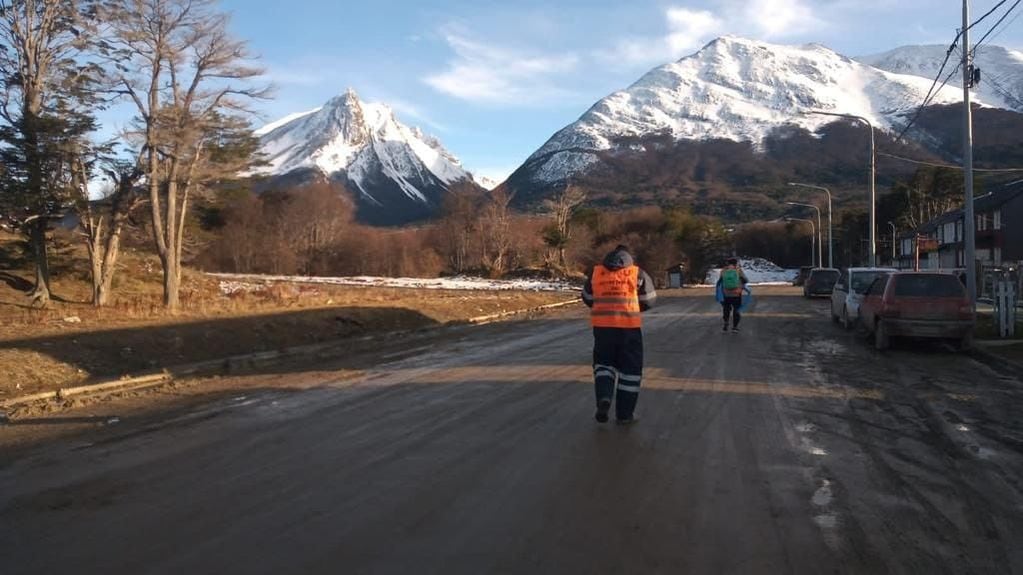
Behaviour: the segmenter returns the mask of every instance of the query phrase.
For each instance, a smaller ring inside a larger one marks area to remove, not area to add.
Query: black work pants
[[[722,303],[723,311],[723,319],[726,326],[731,318],[733,327],[738,327],[741,320],[740,308],[742,305],[742,296],[728,296],[730,297],[725,297]]]
[[[627,329],[594,327],[593,331],[594,337],[593,362],[595,393],[597,402],[604,400],[614,400],[617,419],[631,419],[637,402],[642,379],[643,359],[643,341],[641,329]]]

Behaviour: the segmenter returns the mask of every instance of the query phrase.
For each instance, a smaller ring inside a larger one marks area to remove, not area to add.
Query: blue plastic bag
[[[753,305],[755,300],[748,285],[743,287],[742,303],[739,308],[740,313]],[[718,282],[716,286],[715,299],[719,304],[724,302],[724,289],[722,283]]]

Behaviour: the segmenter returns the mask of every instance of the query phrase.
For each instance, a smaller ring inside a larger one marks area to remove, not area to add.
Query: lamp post
[[[858,115],[818,111],[809,111],[804,114],[824,115],[827,116],[840,117],[859,121],[867,125],[870,130],[870,211],[869,249],[868,251],[869,259],[869,264],[872,268],[876,266],[876,190],[875,186],[876,174],[876,153],[874,131],[874,126],[868,119]]]
[[[814,252],[815,234],[814,225],[813,221],[808,219],[794,218],[786,218],[786,221],[792,222],[793,221],[806,222],[810,224],[811,230],[810,244],[811,266],[812,267],[814,263]]]
[[[801,183],[789,182],[788,186],[800,187],[822,191],[826,193],[828,201],[828,220],[829,224],[828,228],[829,242],[829,268],[834,268],[833,255],[832,214],[832,196],[830,190],[825,187],[818,186]]]
[[[887,225],[891,226],[892,232],[892,266],[896,268],[896,256],[897,258],[896,250],[897,236],[896,238],[897,230],[896,225],[890,220]]]
[[[794,202],[786,202],[787,205],[814,208],[817,212],[817,267],[823,267],[822,260],[822,235],[821,212],[820,208],[814,205]]]

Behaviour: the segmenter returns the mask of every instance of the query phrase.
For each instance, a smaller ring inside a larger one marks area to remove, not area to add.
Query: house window
[[[1001,210],[996,210],[993,214],[993,229],[997,230],[1001,230],[1001,218],[1002,214]]]
[[[995,247],[993,250],[993,259],[995,265],[1002,265],[1002,252],[1001,247]]]
[[[956,222],[950,222],[943,225],[942,228],[942,234],[941,242],[944,244],[952,243],[956,241]]]
[[[985,231],[987,228],[987,222],[988,222],[986,214],[979,214],[977,217],[977,231]]]
[[[955,222],[955,241],[959,242],[963,241],[964,236],[963,229],[963,225],[964,225],[962,220]]]

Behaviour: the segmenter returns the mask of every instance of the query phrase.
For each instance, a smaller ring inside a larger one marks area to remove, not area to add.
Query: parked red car
[[[869,333],[873,335],[877,349],[887,349],[892,337],[942,338],[957,340],[961,349],[968,349],[972,344],[976,320],[974,310],[964,287],[957,277],[950,274],[930,272],[898,272],[877,279],[870,285],[860,306],[860,320]]]

